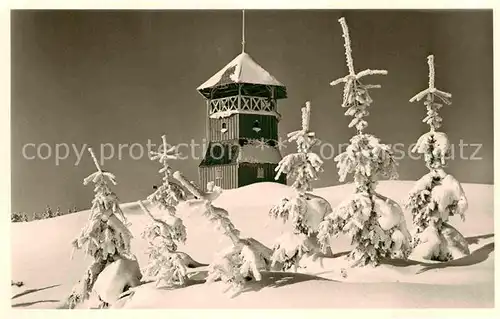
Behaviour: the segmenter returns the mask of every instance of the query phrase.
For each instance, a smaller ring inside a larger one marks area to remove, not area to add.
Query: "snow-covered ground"
[[[450,222],[466,237],[471,249],[471,255],[461,259],[444,263],[394,260],[375,268],[348,268],[344,257],[349,248],[349,238],[341,236],[331,241],[335,258],[322,258],[305,262],[301,273],[264,273],[262,281],[250,283],[247,288],[237,294],[230,291],[221,283],[203,284],[205,268],[192,269],[193,275],[187,287],[174,290],[157,289],[150,283],[134,288],[129,296],[115,307],[134,308],[325,308],[337,307],[348,308],[357,307],[383,308],[461,307],[494,307],[494,248],[493,185],[462,184],[469,202],[466,221],[462,222],[459,217],[453,217]],[[57,308],[69,293],[72,287],[81,277],[89,262],[79,251],[70,261],[71,242],[88,219],[88,210],[78,213],[45,220],[12,224],[12,280],[25,282],[23,287],[12,287],[12,306],[18,308]],[[228,210],[232,221],[244,236],[254,237],[269,247],[288,225],[268,217],[269,209],[291,190],[288,186],[272,183],[260,183],[233,190],[227,190],[213,203]],[[208,265],[216,251],[231,245],[200,213],[183,203],[177,210],[187,228],[188,240],[179,250],[189,254],[197,261]],[[139,236],[149,220],[136,203],[122,204],[122,208],[131,224],[131,230],[135,237],[132,242],[132,249],[142,266],[146,265],[147,257],[144,253],[148,244]],[[414,182],[402,181],[387,181],[379,183],[378,191],[402,204]],[[353,191],[351,184],[317,189],[314,193],[327,199],[333,207]],[[411,227],[411,215],[405,213],[408,226]]]

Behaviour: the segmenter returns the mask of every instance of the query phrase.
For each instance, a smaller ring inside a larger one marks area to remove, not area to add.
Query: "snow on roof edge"
[[[278,120],[281,119],[281,115],[278,112],[274,111],[261,111],[241,110],[232,110],[228,111],[222,111],[214,113],[209,116],[210,118],[217,119],[229,117],[234,114],[251,114],[264,115],[275,116]]]
[[[260,65],[252,59],[248,53],[242,52],[206,81],[196,88],[198,91],[216,86],[225,72],[231,67],[235,66],[235,72],[230,76],[234,83],[242,83],[253,84],[270,85],[284,87],[285,86]]]
[[[251,144],[241,146],[239,154],[237,160],[238,163],[266,163],[277,164],[281,161],[282,157],[280,152],[277,148],[269,146],[262,146]]]

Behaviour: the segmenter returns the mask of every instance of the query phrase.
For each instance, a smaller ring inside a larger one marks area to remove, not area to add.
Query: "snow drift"
[[[241,294],[234,296],[223,283],[203,284],[206,273],[206,267],[189,268],[190,277],[187,287],[171,290],[156,289],[153,283],[140,285],[134,289],[115,306],[131,308],[242,308],[261,307],[270,308],[353,307],[492,307],[494,303],[494,246],[493,185],[462,184],[468,197],[470,218],[464,223],[458,223],[457,227],[469,244],[470,256],[443,263],[430,262],[392,260],[375,268],[350,269],[345,258],[345,252],[351,249],[349,237],[341,235],[331,242],[333,257],[317,255],[301,262],[299,273],[287,272],[263,272],[261,281],[251,283]],[[83,253],[76,253],[73,260],[69,259],[71,248],[70,242],[87,221],[89,211],[39,221],[12,224],[12,280],[24,282],[24,287],[12,287],[12,306],[18,308],[57,308],[91,261],[83,259]],[[289,194],[290,189],[284,185],[272,183],[258,183],[237,189],[224,191],[214,203],[228,210],[231,219],[245,237],[252,237],[271,248],[276,238],[291,226],[276,220],[269,219],[268,212],[275,203]],[[178,248],[188,254],[197,262],[204,264],[212,263],[214,252],[230,246],[232,242],[216,231],[200,212],[182,202],[178,208],[178,214],[182,217],[189,234],[186,244]],[[149,220],[137,203],[120,205],[130,224],[130,229],[134,237],[131,242],[132,252],[137,256],[140,267],[147,265],[147,242],[140,235]],[[380,183],[376,190],[402,204],[414,182],[389,181]],[[333,207],[352,192],[353,184],[315,189],[313,193],[328,200]],[[410,212],[405,211],[406,221],[412,220]],[[32,240],[34,234],[40,234],[36,241]]]

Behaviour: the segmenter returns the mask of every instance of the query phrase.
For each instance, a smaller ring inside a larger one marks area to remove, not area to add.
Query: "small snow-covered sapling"
[[[183,223],[182,219],[176,216],[176,207],[180,201],[185,199],[184,191],[176,184],[171,181],[172,175],[172,170],[168,162],[169,160],[178,158],[178,154],[175,147],[168,147],[165,135],[162,135],[162,142],[157,151],[151,151],[151,160],[158,160],[163,167],[158,171],[162,175],[162,183],[152,194],[147,197],[148,201],[156,207],[161,212],[166,212],[162,218],[155,218],[140,200],[138,203],[143,211],[150,217],[151,223],[147,225],[142,235],[147,240],[149,244],[148,252],[149,258],[148,264],[143,271],[146,277],[154,280],[157,287],[164,286],[178,286],[184,284],[187,274],[187,266],[183,263],[183,259],[177,251],[177,244],[186,242],[187,237],[186,228]]]
[[[300,259],[306,254],[312,254],[320,251],[316,237],[319,225],[325,216],[332,212],[330,204],[324,199],[310,193],[312,189],[312,182],[318,179],[318,173],[322,171],[322,161],[318,155],[312,152],[312,148],[320,142],[309,128],[311,107],[310,101],[302,109],[302,129],[288,134],[288,141],[297,143],[297,153],[293,153],[286,156],[281,160],[276,168],[277,173],[275,179],[279,179],[281,174],[287,174],[288,178],[294,180],[292,187],[294,191],[292,195],[282,199],[281,203],[271,208],[269,215],[274,218],[280,218],[285,222],[291,219],[292,229],[278,238],[274,246],[274,252],[272,258],[272,268],[276,264],[280,264],[283,271],[293,267],[297,269]]]
[[[118,198],[115,193],[111,191],[108,181],[116,186],[116,178],[112,173],[102,170],[91,148],[88,150],[95,164],[97,171],[85,178],[83,184],[86,185],[93,182],[95,195],[92,204],[88,221],[77,238],[72,243],[74,249],[84,249],[85,254],[91,257],[93,261],[86,271],[83,277],[75,287],[67,300],[67,306],[71,309],[88,298],[99,275],[108,265],[120,259],[125,259],[135,261],[137,260],[130,250],[130,242],[132,235],[126,226],[127,222],[123,213],[120,208]]]
[[[217,254],[215,260],[209,265],[207,281],[208,283],[219,280],[231,285],[235,289],[240,289],[250,277],[257,281],[261,281],[261,270],[267,270],[270,263],[272,252],[271,250],[253,238],[240,238],[240,232],[231,221],[229,217],[229,213],[224,209],[213,205],[213,201],[217,199],[222,192],[221,188],[216,186],[213,182],[208,183],[207,188],[207,192],[204,192],[198,187],[184,177],[181,173],[177,171],[173,175],[185,188],[193,194],[196,198],[188,201],[191,205],[203,208],[205,217],[216,226],[216,229],[220,231],[231,240],[232,244],[231,246]]]
[[[422,121],[430,126],[430,130],[419,138],[412,152],[423,154],[426,165],[430,172],[417,181],[410,193],[406,206],[412,213],[414,229],[413,239],[414,255],[418,258],[446,261],[455,258],[459,258],[469,254],[468,244],[461,234],[448,223],[449,216],[460,215],[462,219],[466,219],[464,214],[467,209],[467,199],[460,184],[454,177],[443,170],[450,147],[450,143],[446,134],[437,130],[441,127],[442,119],[437,111],[445,104],[451,104],[451,94],[435,88],[435,77],[434,56],[430,55],[427,59],[429,70],[428,88],[420,92],[410,99],[410,102],[417,102],[425,98],[424,104],[427,110],[427,115]]]
[[[148,251],[149,259],[148,264],[143,271],[146,280],[151,279],[155,280],[156,287],[179,286],[184,285],[187,275],[187,266],[184,262],[182,257],[177,251],[177,243],[184,243],[186,239],[186,235],[185,228],[180,219],[171,215],[168,222],[164,220],[154,217],[140,200],[138,203],[143,211],[148,215],[152,222],[143,233],[143,237],[148,240],[149,246]]]
[[[404,258],[408,255],[410,235],[406,227],[406,223],[401,209],[396,202],[376,192],[376,186],[379,179],[384,177],[397,178],[396,163],[391,148],[387,145],[380,143],[379,139],[372,135],[363,132],[368,124],[365,118],[369,113],[367,109],[373,101],[369,94],[369,89],[381,87],[377,85],[367,85],[360,82],[362,78],[369,75],[387,75],[387,70],[366,70],[356,73],[354,68],[348,28],[345,19],[341,17],[339,21],[342,27],[345,44],[345,52],[348,71],[348,75],[331,82],[331,86],[344,83],[342,107],[347,109],[344,115],[354,117],[348,126],[356,128],[357,134],[351,139],[346,151],[335,157],[339,171],[340,181],[344,181],[348,175],[352,174],[354,178],[355,190],[354,194],[340,203],[325,219],[321,224],[318,237],[324,249],[329,246],[331,237],[343,232],[351,237],[354,248],[349,255],[353,266],[378,265],[383,258],[398,257]]]

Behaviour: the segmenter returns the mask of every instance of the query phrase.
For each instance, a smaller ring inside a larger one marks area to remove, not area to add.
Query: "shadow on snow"
[[[53,285],[41,288],[37,288],[31,289],[26,290],[13,296],[11,299],[15,299],[25,295],[41,291],[49,289],[60,286],[58,283],[57,285]]]
[[[265,288],[278,288],[294,284],[313,280],[318,281],[328,281],[339,282],[337,281],[328,279],[312,275],[300,273],[282,272],[262,272],[262,279],[258,281],[253,280],[248,282],[244,288],[234,294],[231,298],[234,298],[244,293],[249,292],[257,292]]]
[[[485,261],[494,250],[494,242],[485,245],[480,248],[475,250],[469,255],[458,259],[445,262],[424,262],[413,260],[404,260],[400,259],[386,260],[382,263],[397,267],[420,266],[424,267],[415,273],[420,274],[427,271],[435,269],[442,269],[450,267],[461,267],[474,265]],[[494,234],[486,234],[484,235],[470,237],[466,238],[468,244],[478,244],[481,239],[488,239],[494,236]]]

